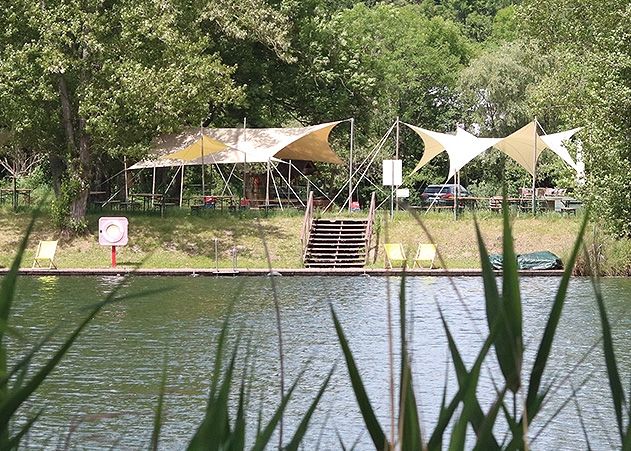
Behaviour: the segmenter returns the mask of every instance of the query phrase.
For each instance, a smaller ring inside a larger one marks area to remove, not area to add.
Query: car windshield
[[[448,186],[432,185],[425,187],[424,193],[428,194],[449,193],[453,191],[453,188]]]
[[[423,193],[427,195],[450,194],[454,194],[456,190],[456,185],[429,185],[424,189]],[[459,196],[468,196],[471,194],[464,187],[460,186],[458,192]]]

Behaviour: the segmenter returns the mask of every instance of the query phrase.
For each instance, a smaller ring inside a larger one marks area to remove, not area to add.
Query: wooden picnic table
[[[17,201],[19,205],[19,199],[21,195],[27,205],[30,205],[31,201],[31,196],[32,190],[30,189],[19,188],[14,190],[11,188],[2,188],[0,191],[0,203],[4,203],[5,198],[10,199],[12,198],[14,191],[17,196]]]
[[[161,203],[164,195],[157,193],[134,193],[129,195],[132,200],[132,203],[139,199],[138,203],[142,202],[143,212],[153,208],[157,204]]]
[[[191,210],[197,210],[206,206],[205,198],[208,199],[212,198],[214,203],[214,208],[218,208],[222,210],[226,207],[229,209],[238,207],[239,202],[239,198],[235,196],[229,195],[208,195],[204,196],[195,196],[189,197],[188,201],[191,208]]]

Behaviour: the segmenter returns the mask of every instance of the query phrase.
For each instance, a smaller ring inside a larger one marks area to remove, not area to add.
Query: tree
[[[61,179],[59,200],[66,199],[68,204],[58,202],[58,211],[62,219],[67,215],[67,225],[76,230],[84,229],[84,218],[95,161],[100,155],[142,154],[152,136],[188,124],[199,124],[212,109],[238,103],[242,98],[244,90],[230,79],[235,69],[224,64],[216,53],[209,50],[211,43],[206,32],[212,28],[215,36],[223,33],[237,38],[245,34],[253,37],[280,54],[286,54],[285,24],[280,14],[263,0],[256,0],[245,5],[235,0],[181,2],[177,0],[154,2],[136,2],[131,0],[79,1],[46,0],[34,3],[21,0],[14,0],[4,7],[0,23],[0,83],[3,93],[0,97],[0,128],[16,131],[16,137],[32,145],[34,140],[24,132],[36,130],[37,147],[50,152],[53,177]]]
[[[583,139],[587,178],[584,195],[592,200],[595,211],[610,232],[617,236],[631,237],[631,198],[628,194],[631,183],[631,148],[628,141],[631,131],[631,38],[628,31],[631,27],[631,9],[623,2],[575,0],[527,0],[516,12],[523,36],[538,44],[544,53],[555,54],[564,63],[542,78],[529,99],[535,108],[548,108],[558,121],[568,126],[583,125],[585,129],[579,136]]]

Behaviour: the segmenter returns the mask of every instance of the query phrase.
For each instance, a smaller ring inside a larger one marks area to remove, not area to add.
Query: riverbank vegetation
[[[234,254],[236,266],[242,268],[267,268],[263,238],[266,242],[272,266],[278,268],[302,268],[300,236],[303,220],[303,213],[294,211],[265,213],[256,211],[230,213],[226,211],[208,212],[200,216],[172,210],[163,218],[157,213],[151,215],[130,212],[125,215],[129,218],[129,244],[118,249],[118,265],[125,267],[168,268],[211,268],[215,266],[215,239],[217,239],[218,265],[223,268],[232,268]],[[513,226],[518,254],[548,249],[566,260],[580,222],[580,216],[561,216],[557,214],[547,214],[533,218],[529,213],[514,217]],[[448,268],[480,268],[472,213],[466,213],[455,222],[451,212],[431,212],[421,216],[431,233]],[[87,215],[89,234],[60,241],[55,262],[59,268],[102,268],[110,265],[110,248],[98,245],[98,218],[108,213]],[[419,242],[429,242],[428,238],[421,232],[414,217],[406,211],[399,211],[391,222],[385,214],[378,218],[374,241],[379,243],[376,257],[372,257],[369,267],[383,267],[383,242],[402,242],[408,254],[413,255]],[[3,232],[0,242],[0,264],[8,267],[13,252],[29,219],[28,213],[16,214],[5,212],[0,218],[0,226]],[[480,227],[491,252],[500,253],[502,231],[501,216],[496,213],[478,213]],[[49,215],[44,213],[37,221],[22,264],[29,267],[38,240],[59,238],[59,232],[51,223]],[[607,253],[609,248],[603,247],[602,252]]]

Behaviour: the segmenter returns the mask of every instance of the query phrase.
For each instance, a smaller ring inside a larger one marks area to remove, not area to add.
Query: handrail
[[[313,191],[309,191],[308,199],[305,208],[305,212],[301,234],[302,254],[302,259],[304,264],[304,261],[309,240],[313,218]]]
[[[376,207],[376,194],[374,191],[371,196],[371,200],[366,228],[366,239],[365,250],[366,248],[365,257],[365,264],[368,264],[369,260],[369,254],[371,249],[370,244],[372,237],[373,225],[375,217]]]

